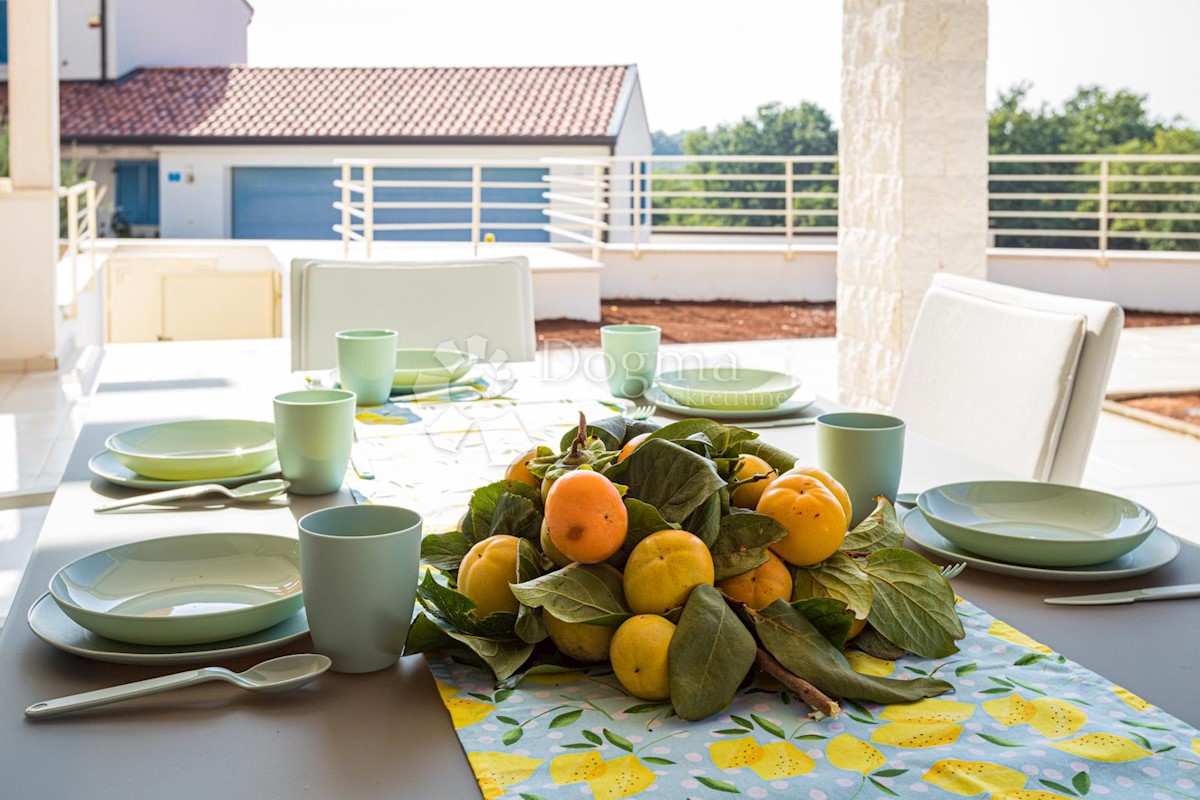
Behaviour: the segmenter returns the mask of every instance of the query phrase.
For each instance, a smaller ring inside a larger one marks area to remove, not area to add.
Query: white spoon
[[[290,482],[280,479],[271,479],[253,482],[231,489],[218,484],[207,484],[147,494],[97,506],[93,511],[102,512],[149,503],[157,503],[192,498],[212,493],[219,493],[240,502],[261,502],[281,494],[289,488]]]
[[[305,685],[327,670],[332,663],[328,657],[316,654],[295,654],[268,660],[238,674],[222,667],[208,667],[36,703],[25,710],[25,716],[32,719],[45,718],[216,680],[226,681],[247,690],[259,692],[282,692]]]

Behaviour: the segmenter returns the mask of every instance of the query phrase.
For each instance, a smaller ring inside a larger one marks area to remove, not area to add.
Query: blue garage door
[[[243,167],[232,170],[233,238],[280,239],[332,239],[341,237],[332,230],[342,215],[331,205],[341,197],[333,183],[340,175],[339,168],[299,168]],[[492,232],[502,242],[548,242],[548,234],[540,230],[488,230],[488,223],[544,224],[546,219],[539,209],[485,209],[482,216],[482,233]],[[375,189],[376,202],[470,202],[471,188],[388,187]],[[470,209],[376,209],[375,223],[470,223]],[[470,181],[470,168],[393,168],[375,170],[376,180],[439,181]],[[377,231],[376,240],[443,241],[470,241],[470,230]],[[542,188],[494,187],[482,189],[483,202],[543,203]],[[497,168],[483,170],[483,182],[539,183],[546,170]]]

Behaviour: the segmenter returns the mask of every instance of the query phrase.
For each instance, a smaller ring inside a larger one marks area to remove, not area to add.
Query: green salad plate
[[[687,407],[709,410],[734,411],[758,411],[775,409],[788,401],[801,385],[800,380],[788,374],[770,371],[727,366],[685,369],[661,374],[656,379],[657,387],[673,400]]]
[[[260,480],[279,477],[281,473],[278,462],[274,462],[258,472],[235,476],[181,481],[150,478],[139,474],[119,462],[110,451],[102,451],[89,459],[88,468],[93,474],[111,483],[130,488],[160,491],[212,483],[233,487]]]
[[[60,569],[51,580],[49,592],[64,614],[80,626],[111,640],[144,645],[193,645],[235,638],[274,626],[296,613],[303,606],[298,539],[254,533],[210,533],[167,537],[118,546],[88,555]]]
[[[479,360],[476,356],[462,351],[445,349],[399,348],[396,354],[396,364],[393,379],[393,393],[399,390],[416,391],[445,387],[462,378]]]
[[[112,663],[139,665],[158,665],[208,663],[270,650],[306,635],[309,629],[304,608],[276,625],[241,637],[204,644],[155,646],[121,642],[103,637],[79,625],[69,618],[47,593],[33,603],[27,616],[27,623],[34,634],[45,643],[60,650],[85,658]]]
[[[123,431],[108,437],[104,446],[121,464],[136,473],[149,478],[178,481],[226,478],[257,473],[276,462],[275,428],[272,422],[230,419],[194,420],[155,424]]]
[[[1022,481],[976,481],[942,485],[921,493],[916,500],[919,510],[938,533],[962,549],[989,558],[1022,565],[1046,567],[1078,567],[1104,563],[1120,557],[1142,544],[1157,527],[1156,515],[1135,502],[1101,492],[1074,486]]]

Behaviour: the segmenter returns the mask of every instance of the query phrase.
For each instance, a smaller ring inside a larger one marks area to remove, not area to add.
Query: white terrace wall
[[[778,248],[739,246],[673,244],[669,246],[644,246],[636,258],[631,248],[611,245],[602,255],[601,292],[604,298],[830,302],[836,298],[836,245],[807,245],[796,250],[788,261]],[[988,280],[1046,292],[1112,301],[1131,309],[1200,313],[1200,253],[1139,252],[1119,255],[1110,251],[1106,262],[1094,251],[1021,250],[992,248],[987,253]]]

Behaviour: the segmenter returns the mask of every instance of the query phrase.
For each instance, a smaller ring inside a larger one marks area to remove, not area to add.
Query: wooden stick
[[[804,679],[792,673],[766,651],[760,648],[756,652],[755,664],[762,670],[773,677],[817,711],[831,718],[836,718],[840,712],[840,705]]]

